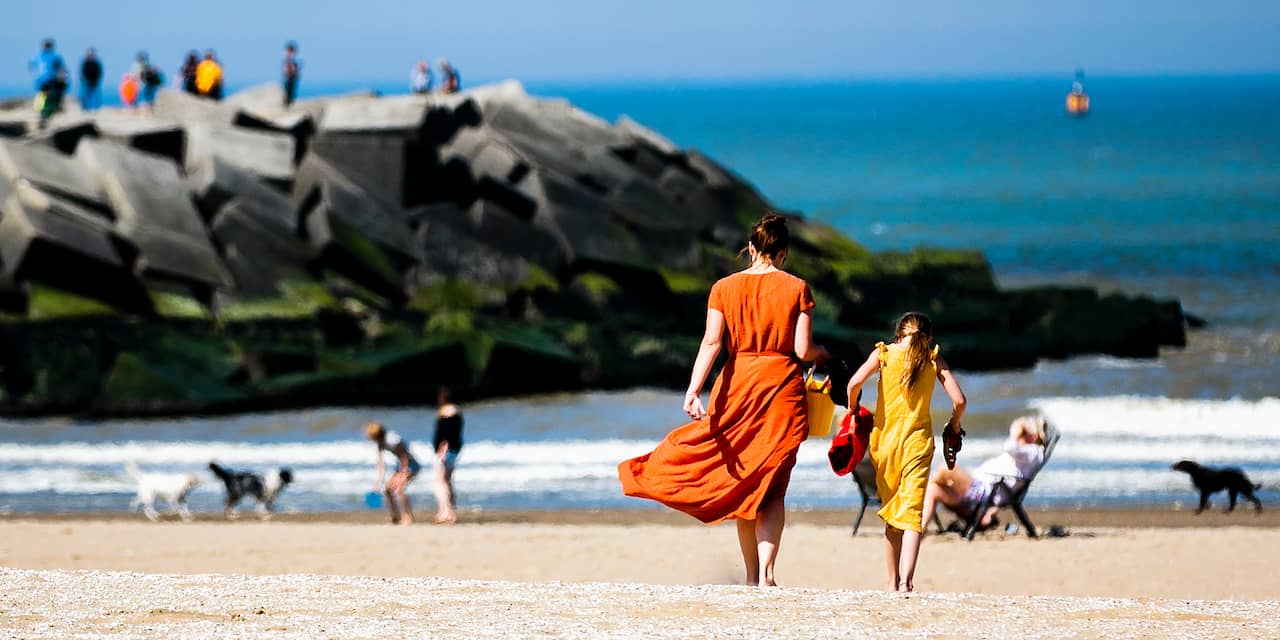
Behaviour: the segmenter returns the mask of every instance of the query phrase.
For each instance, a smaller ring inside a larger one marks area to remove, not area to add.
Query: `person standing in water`
[[[377,480],[374,486],[374,492],[383,492],[389,512],[388,523],[408,525],[414,523],[410,501],[407,495],[407,488],[421,470],[421,466],[410,453],[408,443],[397,433],[387,429],[382,424],[371,422],[366,425],[366,436],[377,445],[377,461],[376,466]],[[391,453],[396,459],[398,464],[384,484],[386,473],[383,451]]]
[[[671,432],[653,452],[621,463],[618,471],[624,494],[655,500],[710,524],[734,518],[748,585],[775,586],[774,567],[785,522],[785,496],[800,444],[808,437],[808,417],[801,362],[828,359],[826,350],[812,341],[813,298],[805,281],[781,270],[788,254],[789,234],[785,217],[767,214],[754,226],[744,252],[751,258],[747,269],[718,280],[710,291],[703,340],[695,361],[682,408],[695,421]],[[729,356],[711,392],[709,410],[703,407],[699,394],[722,347],[727,347]]]
[[[457,520],[452,478],[458,455],[462,447],[463,418],[459,407],[453,400],[452,390],[448,387],[441,387],[438,396],[438,413],[433,440],[436,456],[436,475],[434,488],[438,509],[435,520],[436,524],[453,524]]]
[[[924,508],[934,448],[930,407],[935,381],[940,382],[953,404],[952,416],[944,428],[944,439],[953,439],[952,451],[958,451],[962,433],[960,421],[968,402],[958,382],[933,342],[931,321],[923,314],[911,312],[903,315],[896,324],[893,344],[879,343],[848,383],[848,398],[854,398],[872,375],[879,373],[877,407],[868,449],[876,474],[877,493],[882,505],[879,515],[886,524],[885,535],[889,591],[911,592],[924,525]],[[954,464],[954,457],[948,459],[948,468]]]

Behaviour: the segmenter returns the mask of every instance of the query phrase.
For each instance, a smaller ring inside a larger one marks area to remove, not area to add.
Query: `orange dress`
[[[620,463],[619,476],[625,495],[655,500],[709,524],[732,518],[754,520],[766,499],[785,494],[799,446],[808,436],[807,409],[801,366],[795,355],[794,337],[798,314],[815,306],[809,288],[803,280],[781,271],[759,274],[737,273],[719,280],[711,290],[708,306],[724,313],[728,358],[712,389],[707,418],[675,429],[652,453]]]

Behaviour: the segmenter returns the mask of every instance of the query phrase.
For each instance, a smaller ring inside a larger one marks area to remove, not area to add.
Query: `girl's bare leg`
[[[400,525],[411,525],[414,521],[414,517],[411,511],[411,506],[409,497],[406,490],[408,486],[402,485],[399,490],[399,495],[402,505],[402,515]]]
[[[922,538],[922,533],[913,531],[900,531],[901,541],[901,548],[899,565],[897,591],[904,592],[910,592],[914,590],[913,580]]]
[[[756,539],[756,527],[757,521],[751,520],[738,519],[736,522],[737,534],[746,572],[746,585],[751,586],[757,586],[759,582],[760,570],[759,558]]]
[[[774,566],[780,545],[782,534],[785,524],[785,501],[782,495],[771,499],[761,507],[755,529],[759,564],[761,570],[759,586],[777,586],[774,577]]]
[[[395,494],[391,487],[389,486],[384,488],[384,498],[389,511],[387,522],[389,524],[398,524],[400,520],[400,516]]]
[[[904,532],[886,524],[885,531],[885,536],[889,591],[897,591],[899,582],[899,568]]]

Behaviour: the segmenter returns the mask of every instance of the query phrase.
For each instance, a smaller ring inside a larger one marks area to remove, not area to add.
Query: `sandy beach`
[[[671,514],[640,512],[520,512],[469,514],[470,522],[451,527],[378,525],[376,513],[285,515],[267,523],[249,519],[150,523],[133,514],[8,517],[0,525],[0,624],[12,637],[369,637],[406,632],[411,636],[685,637],[689,636],[804,637],[1004,637],[1015,633],[1028,637],[1277,637],[1280,624],[1271,614],[1280,598],[1280,530],[1272,512],[1236,514],[1101,510],[1034,513],[1037,522],[1068,525],[1069,537],[1034,540],[988,533],[970,544],[951,534],[927,539],[917,580],[918,593],[907,598],[881,592],[883,552],[874,516],[860,535],[851,537],[844,512],[791,513],[777,575],[784,588],[765,592],[735,585],[742,578],[731,526],[705,527]]]

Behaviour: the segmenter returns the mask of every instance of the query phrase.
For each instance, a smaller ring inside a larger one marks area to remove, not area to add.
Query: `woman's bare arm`
[[[959,432],[962,417],[967,405],[967,399],[958,382],[944,358],[937,356],[935,361],[937,366],[937,377],[954,405],[950,423],[955,431]]]
[[[847,394],[850,401],[850,409],[851,411],[861,388],[879,368],[879,351],[873,350],[868,357],[850,379],[847,388]]]
[[[830,356],[824,347],[814,344],[812,333],[812,315],[811,310],[801,311],[797,319],[794,341],[795,355],[802,361],[808,362],[817,360],[822,361]]]
[[[383,487],[385,478],[385,465],[382,453],[382,449],[380,445],[375,444],[377,453],[376,462],[376,472],[377,478],[374,489],[375,491],[379,490]]]
[[[725,324],[723,314],[719,309],[708,308],[704,336],[694,363],[689,387],[686,392],[684,400],[684,411],[695,420],[701,419],[707,415],[699,397],[713,364],[721,349]]]

